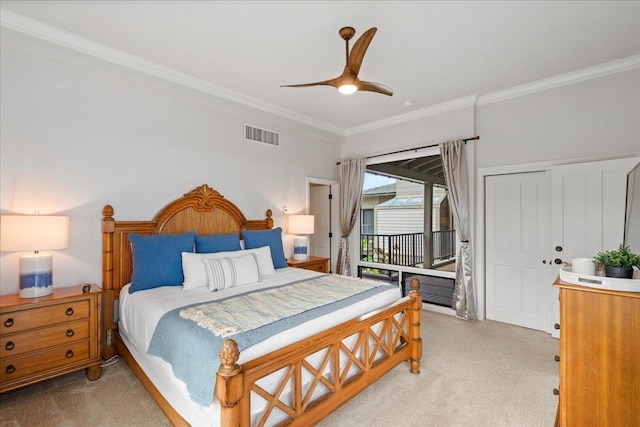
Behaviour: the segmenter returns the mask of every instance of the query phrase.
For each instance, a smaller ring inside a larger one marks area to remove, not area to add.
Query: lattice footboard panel
[[[399,363],[411,357],[408,344],[411,339],[411,318],[410,313],[411,299],[364,320],[348,322],[341,330],[321,334],[277,352],[275,358],[247,363],[243,366],[245,390],[240,404],[241,426],[254,426],[308,425],[316,422],[338,407]]]

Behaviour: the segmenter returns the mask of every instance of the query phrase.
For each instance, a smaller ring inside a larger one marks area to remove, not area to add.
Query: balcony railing
[[[424,253],[423,249],[424,239],[424,233],[410,233],[389,235],[385,234],[362,234],[361,237],[360,259],[364,261],[401,266],[424,266]],[[431,245],[432,249],[432,259],[430,265],[452,258],[455,254],[455,230],[432,231]]]
[[[433,263],[446,260],[454,257],[456,253],[456,231],[453,230],[432,231],[432,238],[431,242],[432,246],[432,255]]]

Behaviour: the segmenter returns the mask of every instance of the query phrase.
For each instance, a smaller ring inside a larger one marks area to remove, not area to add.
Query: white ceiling
[[[261,108],[279,113],[290,111],[323,127],[343,132],[366,125],[477,94],[481,95],[640,54],[640,2],[594,1],[469,1],[291,1],[287,2],[263,1],[1,1],[3,26],[9,17],[28,18],[196,78],[230,96],[255,101]],[[337,34],[342,26],[354,26],[357,37],[370,27],[377,27],[378,31],[367,52],[359,76],[363,80],[381,83],[393,89],[393,97],[367,92],[344,96],[332,87],[280,88],[285,84],[307,83],[337,77],[343,70],[345,57],[344,42]]]

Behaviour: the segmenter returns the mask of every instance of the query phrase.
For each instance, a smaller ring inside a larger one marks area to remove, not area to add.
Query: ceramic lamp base
[[[48,253],[35,253],[31,254],[20,256],[20,271],[19,298],[35,298],[49,295],[53,292],[52,277],[52,255]]]
[[[294,239],[294,254],[293,258],[297,261],[303,261],[308,259],[307,248],[307,236],[296,236]]]

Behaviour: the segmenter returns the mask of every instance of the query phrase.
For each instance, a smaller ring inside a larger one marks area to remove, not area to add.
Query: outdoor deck
[[[425,262],[424,255],[424,233],[384,234],[361,234],[360,260],[370,262],[400,266],[422,267],[433,268],[455,257],[456,247],[456,241],[455,230],[432,231],[430,241],[431,247],[431,259]]]
[[[413,277],[417,277],[421,283],[420,291],[424,302],[446,307],[451,307],[455,280],[449,277],[439,277],[433,273],[429,274],[426,269],[450,272],[455,271],[455,263],[456,241],[455,230],[434,231],[430,240],[432,256],[426,267],[424,261],[424,233],[411,233],[390,235],[376,234],[361,234],[361,240],[360,257],[361,261],[383,264],[387,266],[374,267],[358,266],[359,276],[391,283],[400,284],[405,293],[407,284]],[[397,266],[408,267],[425,268],[425,274],[420,274],[402,272]]]

